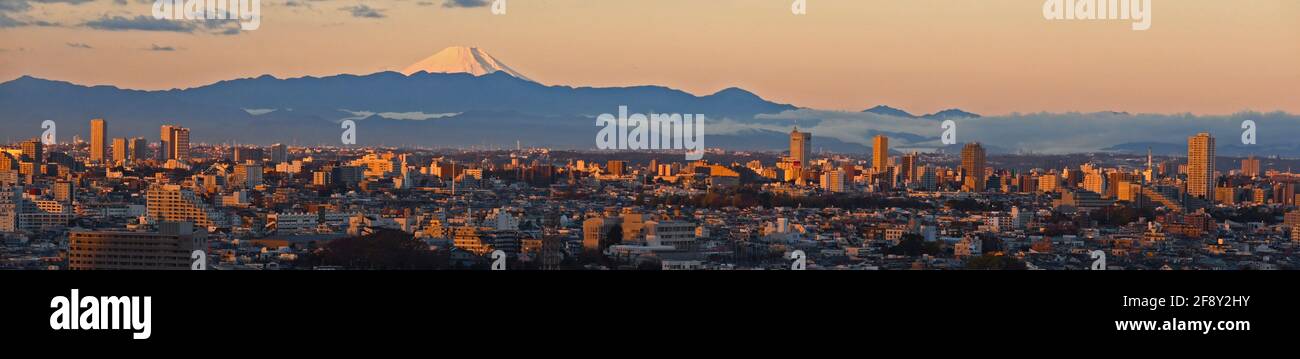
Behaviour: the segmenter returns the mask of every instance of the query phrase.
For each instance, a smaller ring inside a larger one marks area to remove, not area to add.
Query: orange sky
[[[1043,0],[808,0],[808,15],[792,15],[789,0],[599,0],[509,0],[506,15],[492,15],[487,8],[444,8],[441,0],[296,0],[309,6],[285,6],[287,0],[264,0],[262,28],[231,36],[200,33],[95,30],[82,24],[100,17],[149,15],[151,4],[133,0],[122,6],[111,0],[97,0],[88,4],[31,4],[30,10],[6,15],[17,20],[54,22],[60,25],[0,27],[0,82],[25,75],[89,84],[109,84],[130,88],[153,89],[196,86],[227,79],[271,74],[282,77],[399,70],[450,45],[479,46],[515,69],[543,83],[582,86],[664,85],[703,95],[738,85],[770,100],[823,109],[859,110],[883,103],[921,114],[955,106],[982,114],[1116,110],[1133,112],[1223,114],[1244,110],[1300,112],[1300,0],[1154,0],[1151,30],[1133,32],[1128,21],[1047,21],[1042,16]],[[383,18],[355,17],[344,8],[361,4],[377,10]],[[154,46],[173,47],[176,51],[146,51]]]

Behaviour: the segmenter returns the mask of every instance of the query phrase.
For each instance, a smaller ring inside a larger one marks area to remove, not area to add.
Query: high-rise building
[[[790,134],[790,159],[792,166],[786,171],[794,172],[785,176],[794,179],[801,184],[805,183],[804,172],[808,167],[812,156],[811,149],[811,133],[805,132],[800,132],[796,126]]]
[[[246,188],[253,188],[262,184],[263,174],[263,168],[261,164],[240,163],[236,165],[233,175],[233,180],[236,184]]]
[[[979,142],[966,144],[962,151],[962,168],[965,172],[965,176],[962,188],[967,192],[984,192],[986,185],[985,181],[986,155],[986,151]]]
[[[932,191],[937,190],[937,178],[936,174],[937,168],[923,165],[916,168],[917,178],[916,182],[919,188],[928,191]]]
[[[129,157],[129,152],[127,146],[127,139],[123,138],[114,138],[112,142],[112,158],[115,163],[123,163],[127,161]]]
[[[1289,227],[1300,226],[1300,210],[1294,210],[1287,212],[1284,216],[1284,226]]]
[[[283,163],[288,162],[287,146],[283,144],[278,143],[271,146],[271,161],[274,163]]]
[[[1257,177],[1262,174],[1261,169],[1261,164],[1259,159],[1252,155],[1248,158],[1242,161],[1242,173],[1247,176],[1253,177]]]
[[[873,168],[876,173],[883,173],[888,165],[889,152],[888,151],[888,137],[884,135],[876,135],[873,140],[873,156],[872,158]]]
[[[820,180],[820,184],[823,190],[837,193],[846,191],[845,180],[845,172],[841,170],[830,170],[823,173]]]
[[[797,127],[791,132],[790,143],[790,157],[802,168],[807,168],[809,162],[811,158],[811,133],[803,132],[799,132]]]
[[[916,172],[918,154],[914,152],[901,157],[899,163],[899,176],[909,181],[916,181]]]
[[[1055,173],[1040,175],[1037,182],[1037,190],[1043,192],[1057,192],[1061,184],[1060,176]]]
[[[612,176],[622,176],[626,175],[627,162],[619,160],[611,160],[607,162],[606,173]]]
[[[161,163],[173,158],[173,151],[174,145],[173,134],[175,126],[171,125],[162,125],[160,128],[160,146],[158,154],[158,159]]]
[[[264,153],[262,149],[257,147],[238,147],[234,149],[234,163],[245,163],[250,161],[260,163],[263,161]]]
[[[164,222],[159,224],[159,232],[69,231],[68,268],[72,270],[187,270],[191,268],[193,250],[206,250],[206,229],[196,228],[190,222]]]
[[[107,159],[106,155],[108,150],[108,142],[106,123],[103,119],[94,119],[90,121],[91,132],[90,155],[90,160],[94,162],[102,162]]]
[[[5,173],[9,172],[16,171],[20,160],[12,156],[8,153],[4,152],[0,152],[0,173]]]
[[[73,202],[75,195],[75,186],[73,182],[69,181],[56,181],[53,187],[54,191],[54,198],[55,200],[65,204]]]
[[[180,161],[188,161],[190,158],[190,129],[172,125],[163,125],[160,130],[161,144],[161,148],[159,152],[159,156],[160,161],[165,161],[174,159]]]
[[[201,227],[208,227],[214,225],[220,216],[198,196],[189,189],[185,189],[178,185],[154,185],[146,193],[146,206],[148,217],[156,221],[182,221],[191,222]]]
[[[25,141],[20,144],[20,147],[23,157],[27,157],[26,161],[38,164],[43,163],[45,159],[45,157],[42,144],[39,139],[30,139],[32,140]]]
[[[136,137],[129,140],[128,145],[130,154],[128,158],[133,161],[141,161],[149,158],[148,153],[149,150],[147,140],[140,137]]]
[[[362,168],[354,166],[337,166],[331,169],[331,172],[328,178],[331,185],[350,188],[356,186],[362,179],[364,177]]]
[[[1187,192],[1189,196],[1210,200],[1214,200],[1215,180],[1215,168],[1216,150],[1215,139],[1208,133],[1201,133],[1188,138],[1188,172]]]
[[[186,161],[190,160],[190,130],[187,128],[182,128],[178,127],[174,129],[173,138],[175,142],[173,147],[174,159],[181,161]]]

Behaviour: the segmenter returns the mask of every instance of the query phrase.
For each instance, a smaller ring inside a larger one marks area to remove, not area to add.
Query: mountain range
[[[40,135],[42,121],[53,120],[59,125],[59,141],[69,141],[74,134],[88,138],[90,118],[104,118],[109,125],[109,137],[143,137],[155,142],[160,124],[174,124],[190,128],[195,143],[304,144],[339,144],[340,121],[357,121],[359,145],[409,145],[433,147],[452,147],[482,145],[513,146],[517,140],[527,145],[579,149],[594,149],[595,117],[605,113],[617,113],[620,106],[628,106],[631,113],[665,113],[702,114],[712,121],[756,122],[755,116],[801,109],[792,105],[769,101],[741,88],[728,88],[703,97],[663,86],[595,87],[547,86],[531,80],[479,48],[453,46],[397,72],[293,78],[260,77],[229,80],[193,88],[151,91],[124,89],[112,86],[87,86],[26,76],[0,84],[0,126],[9,129],[0,140],[11,142]],[[782,150],[788,146],[788,131],[748,129],[728,134],[708,134],[706,146],[742,150]],[[862,144],[815,136],[815,147],[822,150],[861,153],[867,149]],[[918,118],[942,118],[948,116],[976,116],[956,109]],[[904,117],[918,117],[899,111]]]
[[[907,118],[938,119],[961,118],[980,118],[980,115],[957,109],[948,109],[936,113],[923,115],[914,115],[906,111],[888,106],[881,105],[862,111],[865,113],[871,113],[888,116]]]
[[[621,105],[636,113],[665,112],[703,114],[712,119],[752,119],[754,115],[794,110],[795,106],[770,102],[736,87],[702,97],[659,86],[604,88],[547,86],[499,72],[478,76],[461,73],[418,73],[408,76],[391,71],[360,76],[350,75],[280,79],[269,76],[226,81],[196,88],[160,91],[129,90],[108,86],[87,86],[26,76],[0,84],[0,125],[14,130],[1,139],[11,141],[37,136],[44,120],[56,121],[65,141],[75,134],[87,135],[89,119],[102,117],[109,122],[110,137],[142,136],[153,140],[160,124],[171,123],[191,128],[196,142],[212,142],[330,144],[338,141],[340,120],[350,119],[359,122],[359,145],[402,144],[430,146],[513,145],[517,139],[533,145],[548,145],[583,149],[594,146],[595,117],[604,113],[616,113]],[[769,146],[748,146],[750,150],[784,145],[774,143]]]

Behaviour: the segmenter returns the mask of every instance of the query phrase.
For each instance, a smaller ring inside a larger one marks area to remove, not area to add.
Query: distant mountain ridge
[[[282,79],[270,76],[228,80],[194,88],[152,91],[122,89],[111,86],[87,86],[26,76],[0,84],[0,125],[13,129],[0,140],[17,140],[38,136],[42,120],[54,120],[59,124],[60,142],[76,134],[86,137],[90,118],[105,118],[109,124],[110,137],[141,136],[155,141],[159,124],[172,123],[192,128],[195,141],[257,143],[337,143],[340,119],[358,117],[345,111],[380,113],[459,114],[451,117],[429,116],[430,120],[398,120],[375,116],[357,118],[368,123],[361,126],[360,144],[401,143],[434,146],[494,141],[513,143],[517,137],[533,137],[541,141],[547,133],[570,141],[552,144],[583,148],[593,147],[594,117],[603,113],[616,113],[621,105],[634,113],[680,113],[701,114],[714,121],[729,118],[752,120],[754,116],[799,109],[793,105],[771,102],[743,89],[730,88],[703,97],[661,86],[611,87],[607,88],[546,86],[499,71],[479,76],[463,73],[418,73],[408,76],[396,72]],[[556,132],[561,130],[581,134],[582,138]],[[484,138],[469,138],[469,133],[483,133]],[[544,121],[539,123],[520,123],[518,119]],[[454,124],[465,133],[451,133]],[[375,130],[397,128],[394,132]]]
[[[895,117],[908,118],[935,119],[962,118],[981,118],[981,115],[958,109],[948,109],[935,113],[918,116],[904,110],[884,105],[877,106],[861,112]]]

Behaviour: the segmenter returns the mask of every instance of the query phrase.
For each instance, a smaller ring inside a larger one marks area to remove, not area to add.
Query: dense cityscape
[[[1300,180],[1285,158],[1221,158],[1215,155],[1216,139],[1207,133],[1189,134],[1187,158],[1104,153],[1071,155],[988,154],[981,143],[966,143],[958,153],[898,153],[889,151],[889,137],[876,135],[869,150],[859,154],[814,153],[811,134],[792,128],[788,152],[709,151],[701,161],[682,161],[681,151],[565,151],[526,147],[463,149],[191,144],[189,128],[162,124],[159,139],[109,137],[111,121],[93,119],[88,142],[78,136],[68,143],[47,144],[32,138],[0,149],[0,226],[2,269],[291,269],[308,270],[357,269],[694,270],[790,269],[796,260],[809,269],[1004,269],[1059,270],[1111,269],[1142,270],[1295,269],[1300,232],[1296,185]]]

